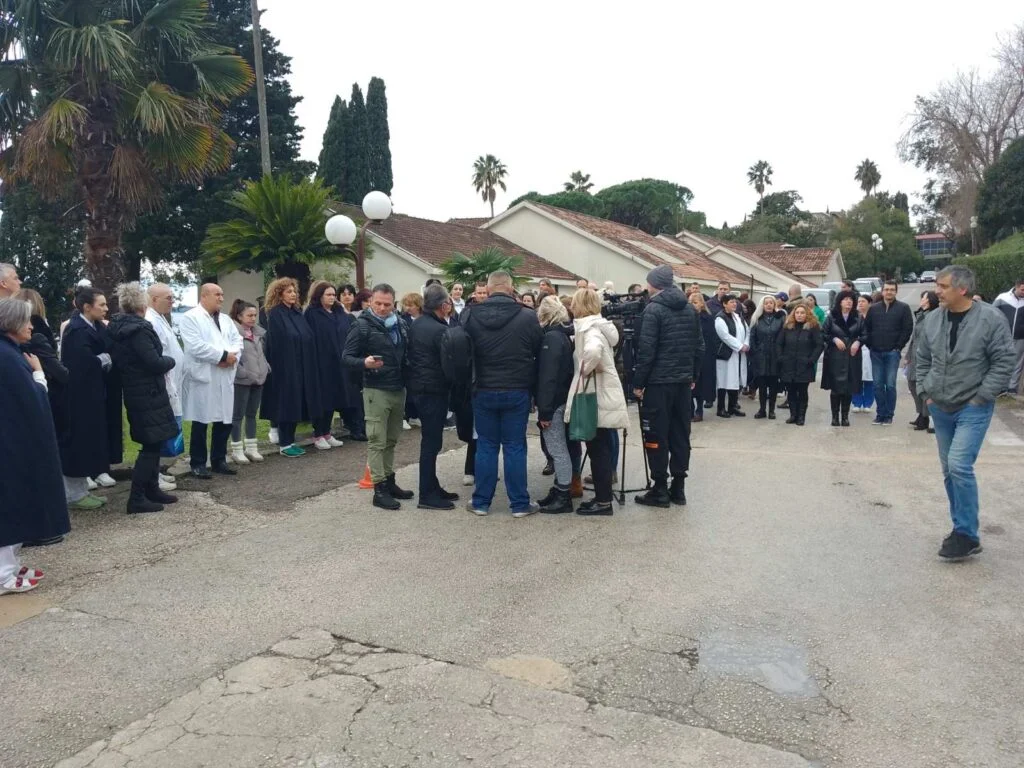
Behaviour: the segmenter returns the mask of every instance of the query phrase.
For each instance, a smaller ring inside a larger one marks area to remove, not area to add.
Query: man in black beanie
[[[654,483],[653,489],[635,498],[638,504],[667,508],[671,503],[686,505],[685,478],[689,467],[692,390],[701,367],[705,347],[698,314],[675,283],[672,268],[662,264],[647,275],[648,289],[652,298],[643,312],[637,347],[637,363],[633,381],[634,393],[641,402],[641,425]],[[672,479],[670,489],[668,480],[670,471]]]

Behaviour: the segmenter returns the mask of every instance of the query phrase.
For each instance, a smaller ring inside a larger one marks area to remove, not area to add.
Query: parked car
[[[936,272],[932,270],[927,270],[922,273],[920,279],[920,283],[931,282],[936,282]]]
[[[839,293],[842,289],[842,283],[837,281],[831,281],[822,283],[817,287],[820,289],[833,290]]]
[[[809,295],[814,295],[818,305],[826,311],[830,310],[837,294],[837,290],[821,287],[817,288],[804,288],[801,294],[805,297]]]
[[[855,289],[860,293],[870,295],[877,291],[881,291],[882,287],[882,281],[876,277],[871,277],[869,278],[861,278],[853,281]]]
[[[910,272],[903,276],[903,283],[916,283],[920,281],[916,273]]]

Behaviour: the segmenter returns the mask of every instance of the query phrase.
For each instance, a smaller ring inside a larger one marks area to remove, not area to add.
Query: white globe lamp
[[[380,222],[385,220],[392,214],[392,204],[390,199],[385,193],[378,191],[371,191],[364,198],[362,204],[362,209],[364,214],[369,221]]]
[[[352,219],[344,215],[335,215],[326,222],[325,229],[325,234],[326,238],[332,245],[341,246],[349,246],[355,241],[357,233],[357,228]]]

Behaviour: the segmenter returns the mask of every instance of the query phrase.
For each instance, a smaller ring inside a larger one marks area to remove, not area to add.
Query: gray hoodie
[[[951,324],[945,307],[931,312],[924,319],[916,336],[916,373],[918,393],[924,401],[931,400],[945,411],[955,410],[969,403],[986,404],[995,401],[998,394],[1007,388],[1015,363],[1015,352],[1008,324],[1000,311],[987,304],[974,302],[961,322],[954,351],[949,350]]]
[[[234,322],[243,341],[243,351],[239,365],[236,371],[235,386],[261,386],[265,383],[269,373],[269,365],[265,353],[265,339],[266,331],[258,324],[253,327],[253,338],[251,342],[246,336],[240,323]]]

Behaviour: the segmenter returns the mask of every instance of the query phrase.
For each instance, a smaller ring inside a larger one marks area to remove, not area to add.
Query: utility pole
[[[263,176],[270,176],[272,172],[270,146],[269,126],[266,99],[266,87],[262,56],[262,40],[260,20],[261,13],[258,7],[258,0],[251,0],[252,28],[254,51],[254,65],[258,103],[262,170]]]

